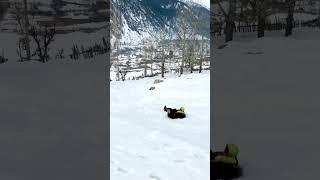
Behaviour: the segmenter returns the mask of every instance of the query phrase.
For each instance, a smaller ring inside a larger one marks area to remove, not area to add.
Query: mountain
[[[202,22],[202,28],[199,28],[196,33],[200,35],[205,35],[205,37],[210,38],[210,11],[208,7],[203,4],[200,4],[196,2],[188,1],[189,2],[178,0],[139,0],[135,1],[129,0],[111,0],[111,30],[114,40],[119,38],[122,42],[131,43],[137,43],[144,38],[150,36],[154,36],[164,31],[174,37],[177,30],[178,19],[187,15],[194,14],[194,19],[190,18],[186,18],[188,24],[190,25],[195,22]]]

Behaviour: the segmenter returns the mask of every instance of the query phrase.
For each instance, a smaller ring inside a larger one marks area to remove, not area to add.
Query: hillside
[[[57,29],[60,34],[73,32],[77,31],[88,32],[94,32],[102,29],[107,28],[108,13],[107,12],[108,5],[106,1],[100,0],[90,1],[92,0],[57,0],[49,1],[38,0],[29,2],[29,12],[28,10],[30,21],[42,25],[46,25],[51,26],[55,25]],[[20,7],[23,5],[18,1],[7,1],[9,5],[10,6],[6,9],[6,13],[3,20],[0,25],[2,32],[16,32],[17,26],[18,25],[14,17],[14,12],[16,12],[16,6]],[[1,3],[7,2],[5,0]]]
[[[319,51],[320,33],[319,29],[306,28],[293,31],[292,37],[283,37],[282,32],[266,32],[266,37],[257,39],[254,34],[239,35],[223,49],[216,49],[213,55],[219,72],[214,83],[214,120],[211,124],[211,147],[216,150],[223,149],[226,143],[235,143],[240,147],[239,161],[244,170],[244,176],[239,179],[250,180],[260,179],[265,180],[277,180],[288,179],[292,180],[311,179],[320,179],[317,166],[320,143],[314,139],[319,136],[319,97],[320,87],[318,83],[319,71]]]
[[[210,12],[209,7],[205,6],[206,4],[200,1],[190,1],[168,0],[160,2],[156,0],[130,1],[131,0],[111,0],[111,13],[115,15],[111,16],[111,22],[114,22],[110,25],[118,32],[123,32],[121,33],[112,33],[112,43],[117,39],[122,39],[119,41],[129,44],[137,44],[141,43],[141,40],[147,37],[152,37],[161,36],[164,30],[171,38],[175,38],[175,29],[177,25],[177,19],[185,13],[187,12],[192,13],[196,16],[199,21],[207,22],[207,25],[202,28],[202,32],[196,32],[202,34],[209,38],[210,26],[209,22],[210,20]],[[190,17],[188,24],[194,23]],[[115,18],[117,15],[117,19]]]
[[[111,179],[122,180],[134,179],[145,180],[154,179],[156,180],[175,179],[196,180],[194,179],[209,180],[210,176],[209,150],[210,132],[210,72],[190,74],[179,77],[172,75],[168,76],[162,83],[156,84],[152,82],[157,78],[148,78],[137,81],[112,81],[110,85],[111,101],[110,99],[111,113],[110,117],[111,121],[110,157],[111,157],[110,167]],[[164,105],[174,108],[185,107],[187,117],[184,119],[169,119],[163,109]],[[151,86],[155,86],[154,90],[148,90]]]

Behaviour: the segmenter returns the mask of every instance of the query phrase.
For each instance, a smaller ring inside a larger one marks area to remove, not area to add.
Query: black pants
[[[176,109],[168,108],[166,109],[168,117],[173,119],[180,118],[184,118],[185,116],[185,114],[183,113],[178,112],[178,110]]]

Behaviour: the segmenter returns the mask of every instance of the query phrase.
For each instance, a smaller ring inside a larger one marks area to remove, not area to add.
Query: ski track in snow
[[[156,89],[152,91],[148,90],[153,84],[154,78],[147,78],[139,81],[111,82],[111,160],[110,164],[111,168],[111,179],[141,179],[163,180],[180,179],[209,179],[209,157],[210,125],[210,92],[209,71],[201,74],[184,75],[180,77],[175,77],[172,75],[159,84],[155,84]],[[187,118],[183,119],[173,120],[168,118],[163,110],[164,105],[171,107],[179,107],[182,105],[186,108]]]

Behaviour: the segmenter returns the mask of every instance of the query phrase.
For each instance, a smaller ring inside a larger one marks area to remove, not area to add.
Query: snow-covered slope
[[[171,76],[165,79],[164,82],[155,85],[155,90],[148,90],[153,84],[154,78],[147,78],[137,81],[128,81],[122,82],[116,81],[112,81],[110,85],[111,100],[110,104],[111,108],[111,113],[110,117],[111,123],[111,155],[110,169],[112,180],[125,180],[132,179],[147,180],[151,179],[164,180],[174,180],[178,179],[193,180],[198,179],[205,180],[209,180],[210,169],[209,162],[210,122],[210,73],[206,71],[201,74],[194,74],[184,75],[180,77]],[[164,105],[171,107],[177,107],[184,106],[186,110],[187,118],[174,120],[168,118],[163,110]]]
[[[267,32],[265,38],[257,39],[254,34],[243,36],[236,36],[233,42],[230,42],[228,46],[221,50],[215,49],[213,56],[216,61],[217,75],[213,91],[214,119],[211,124],[212,146],[215,150],[224,148],[225,143],[235,143],[239,145],[240,149],[239,161],[244,167],[244,177],[239,179],[258,180],[284,180],[319,179],[320,175],[318,167],[320,144],[316,137],[320,137],[319,124],[320,115],[319,110],[320,103],[319,68],[320,64],[319,57],[320,31],[316,29],[295,29],[292,37],[283,37],[283,32]]]
[[[83,180],[102,178],[107,179],[105,163],[108,163],[106,150],[108,146],[106,139],[108,132],[107,126],[108,122],[106,94],[105,67],[105,58],[99,58],[94,63],[72,64],[46,64],[34,62],[0,64],[0,141],[1,147],[0,160],[0,179],[23,180],[36,180],[51,179],[68,180],[72,179]]]

